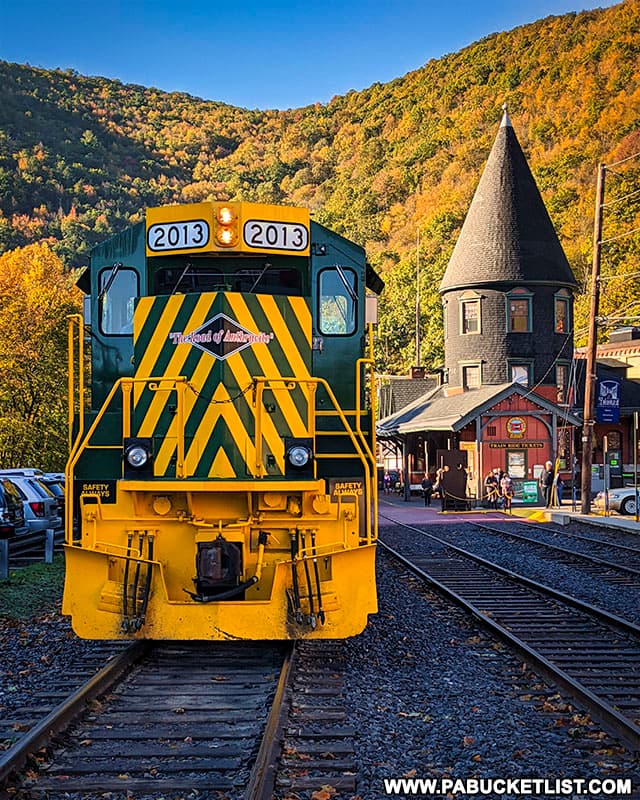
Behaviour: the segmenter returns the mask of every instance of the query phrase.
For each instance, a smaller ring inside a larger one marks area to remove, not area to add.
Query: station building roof
[[[501,401],[514,394],[526,397],[543,411],[551,413],[561,414],[563,419],[573,425],[581,425],[581,421],[577,417],[533,392],[529,388],[517,383],[506,383],[499,385],[488,385],[458,393],[448,393],[451,389],[447,385],[431,390],[402,410],[379,421],[376,428],[378,437],[382,439],[401,437],[406,434],[427,431],[448,431],[457,432]]]

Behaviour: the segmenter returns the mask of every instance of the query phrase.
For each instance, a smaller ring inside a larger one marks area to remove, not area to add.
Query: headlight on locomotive
[[[218,245],[222,247],[231,247],[236,245],[239,239],[238,220],[235,210],[230,206],[223,206],[217,209],[216,218],[216,223],[215,239]]]
[[[314,468],[312,439],[308,438],[285,438],[285,472],[288,477],[307,478],[314,478]]]
[[[143,467],[149,459],[149,454],[146,449],[138,445],[136,445],[129,448],[126,452],[125,456],[128,462],[132,467],[137,468]]]
[[[146,478],[152,476],[152,442],[150,438],[132,437],[124,440],[124,478]]]
[[[300,445],[295,445],[288,450],[287,457],[291,466],[299,468],[305,467],[311,458],[311,452],[307,447]]]

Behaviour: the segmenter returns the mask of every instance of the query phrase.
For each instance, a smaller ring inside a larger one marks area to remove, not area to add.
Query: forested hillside
[[[640,152],[640,0],[628,0],[608,9],[551,17],[509,32],[495,34],[394,81],[332,99],[330,103],[286,111],[252,111],[111,80],[0,62],[0,253],[46,239],[69,267],[85,263],[90,246],[137,219],[147,205],[215,199],[240,199],[309,205],[316,219],[361,242],[386,281],[378,343],[379,365],[398,372],[413,361],[416,245],[419,230],[424,363],[435,365],[442,359],[440,300],[436,291],[496,133],[505,103],[578,281],[584,286],[590,267],[597,162],[612,163]],[[640,165],[640,159],[631,159],[607,175],[607,199],[633,195],[605,210],[604,238],[611,238],[640,227]],[[616,239],[602,252],[605,275],[637,272],[639,235]],[[605,315],[640,307],[638,280],[608,281],[602,305]],[[584,303],[579,303],[578,327],[584,324]]]

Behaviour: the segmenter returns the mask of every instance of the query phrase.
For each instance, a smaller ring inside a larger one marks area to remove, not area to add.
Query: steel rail
[[[571,675],[571,665],[560,666],[529,643],[519,635],[510,630],[465,596],[464,590],[458,591],[427,572],[414,562],[422,556],[405,556],[380,540],[381,546],[406,567],[470,613],[495,635],[505,641],[531,663],[545,677],[579,700],[588,709],[591,716],[621,739],[633,750],[640,751],[640,726],[622,713],[604,697],[595,693],[578,678]],[[546,596],[563,605],[568,605],[606,625],[633,637],[640,644],[640,627],[618,617],[523,576],[517,574],[413,526],[386,517],[399,526],[413,530],[455,552],[460,556],[479,564],[494,573],[506,578],[512,583],[523,585],[534,592],[544,600]],[[469,576],[465,574],[463,584],[469,588]],[[637,672],[634,661],[629,661],[629,667]],[[499,609],[490,613],[496,616],[501,615]],[[566,652],[571,656],[571,647]]]
[[[518,518],[516,523],[528,529],[539,530],[565,536],[565,537],[598,545],[615,548],[617,550],[629,552],[640,557],[640,547],[635,547],[584,535],[584,534],[567,531],[564,527],[552,527],[548,524],[534,523],[522,518]],[[616,536],[630,535],[638,537],[633,531],[616,529],[612,527],[604,528]],[[587,525],[595,526],[588,522]]]
[[[573,550],[544,541],[529,537],[521,533],[517,533],[510,528],[509,529],[493,527],[484,523],[470,522],[469,524],[481,529],[489,531],[493,534],[504,537],[509,537],[546,548],[550,550],[565,554],[571,558],[588,561],[592,563],[640,577],[640,569],[615,562],[610,561],[601,557]],[[553,531],[557,536],[562,534],[559,532]]]
[[[248,785],[244,796],[246,800],[273,800],[278,758],[281,753],[285,727],[287,723],[288,711],[289,681],[294,669],[296,654],[296,646],[293,642],[285,655],[270,712],[266,722],[257,757],[252,769]]]
[[[484,566],[493,571],[535,590],[539,590],[550,597],[593,616],[606,624],[616,627],[623,632],[640,638],[640,626],[612,613],[548,586],[521,575],[451,543],[419,528],[388,517],[385,517],[399,526],[407,528],[433,540]]]
[[[49,742],[54,734],[62,730],[84,711],[87,702],[104,693],[123,673],[144,656],[150,648],[149,642],[138,641],[112,659],[83,685],[76,690],[30,730],[0,758],[0,787],[4,787],[10,775],[21,768],[30,756]]]

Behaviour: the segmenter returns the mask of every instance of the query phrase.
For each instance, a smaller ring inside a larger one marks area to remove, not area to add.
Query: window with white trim
[[[479,334],[481,331],[481,313],[480,296],[475,292],[465,292],[460,299],[460,332],[463,334]]]
[[[531,363],[513,363],[509,365],[509,380],[527,387],[531,385]]]
[[[481,366],[477,363],[472,365],[464,365],[462,368],[463,384],[464,388],[476,388],[481,386]]]

